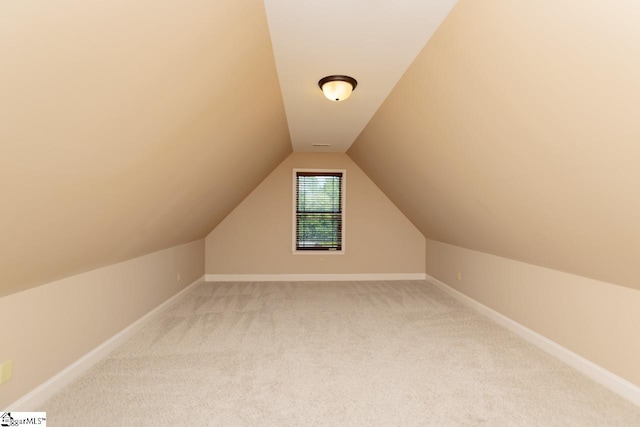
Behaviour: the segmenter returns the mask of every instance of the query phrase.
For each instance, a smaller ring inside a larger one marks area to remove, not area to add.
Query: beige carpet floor
[[[621,398],[456,301],[425,281],[393,281],[383,282],[281,283],[203,283],[109,356],[42,406],[52,426],[319,426],[449,426],[482,425],[507,426],[640,426],[640,408]]]

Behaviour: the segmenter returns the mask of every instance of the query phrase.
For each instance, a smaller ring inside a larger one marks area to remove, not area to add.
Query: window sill
[[[302,250],[304,251],[293,250],[292,253],[294,255],[344,255],[345,251],[343,250],[339,251],[317,250],[318,251],[312,250]]]

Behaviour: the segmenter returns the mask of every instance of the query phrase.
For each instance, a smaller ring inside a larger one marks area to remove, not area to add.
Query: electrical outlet
[[[180,282],[182,279],[181,273],[177,273],[177,282]]]
[[[457,279],[458,281],[462,280],[462,274],[463,273],[459,272],[457,274]]]
[[[0,384],[6,383],[7,382],[11,380],[13,376],[13,360],[9,360],[0,364]]]

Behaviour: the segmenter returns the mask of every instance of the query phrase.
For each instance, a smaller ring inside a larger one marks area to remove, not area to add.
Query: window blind
[[[343,174],[339,172],[296,172],[296,250],[342,250],[342,235],[343,223],[342,200],[342,184]]]

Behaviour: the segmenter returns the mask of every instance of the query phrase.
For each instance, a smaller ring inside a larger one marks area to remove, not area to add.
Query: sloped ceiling
[[[293,149],[297,151],[344,152],[348,149],[419,52],[448,14],[457,0],[347,0],[264,0]],[[344,102],[328,102],[321,93],[318,82],[323,76],[344,74],[357,78],[358,84],[352,96]]]
[[[262,0],[177,2],[165,0],[113,0],[102,2],[81,0],[8,0],[0,2],[0,245],[0,296],[46,282],[200,238],[213,228],[292,150]]]
[[[529,2],[460,0],[347,153],[429,238],[522,261],[640,289],[640,77],[640,9],[635,2],[587,2],[570,0]]]
[[[206,236],[292,150],[263,1],[178,1],[8,0],[0,2],[0,250],[0,296]],[[460,0],[347,152],[428,238],[640,289],[637,261],[640,257],[640,190],[640,78],[640,9],[632,2]],[[324,102],[315,82],[324,74],[350,70],[319,70],[308,90]],[[377,86],[365,78],[352,100]],[[340,133],[339,152],[351,142]],[[441,0],[442,17],[453,2]]]

